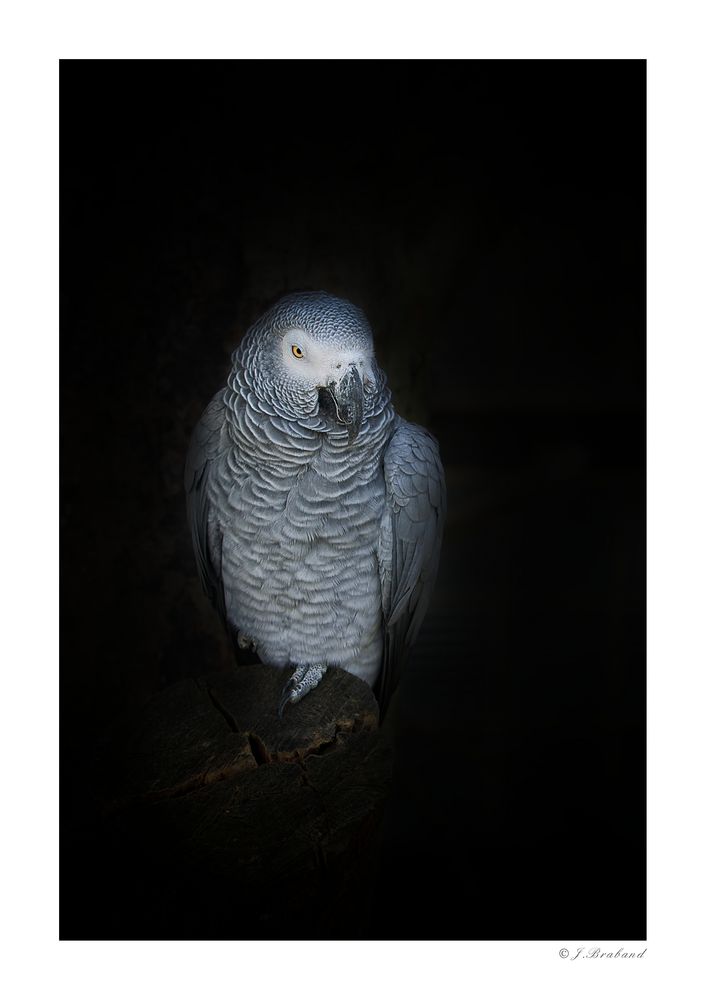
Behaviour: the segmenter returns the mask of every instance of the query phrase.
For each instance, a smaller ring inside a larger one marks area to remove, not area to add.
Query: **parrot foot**
[[[284,688],[277,715],[282,718],[285,707],[289,704],[293,704],[299,701],[310,691],[318,685],[327,670],[327,665],[321,664],[306,664],[297,666]]]
[[[237,641],[238,647],[243,650],[256,650],[256,644],[255,640],[239,632],[238,634]]]

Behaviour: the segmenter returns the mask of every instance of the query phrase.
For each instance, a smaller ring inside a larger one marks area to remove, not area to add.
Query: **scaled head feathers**
[[[347,426],[350,440],[354,440],[380,386],[380,373],[374,358],[372,332],[364,312],[348,301],[322,292],[303,292],[288,295],[278,301],[250,328],[234,356],[234,367],[240,368],[254,392],[284,415],[293,419],[308,418],[318,413],[335,425]]]

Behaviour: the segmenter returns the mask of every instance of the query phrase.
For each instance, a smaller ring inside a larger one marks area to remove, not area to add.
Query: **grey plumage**
[[[249,330],[235,353],[227,387],[215,395],[193,433],[185,470],[187,508],[199,573],[206,591],[228,628],[252,641],[262,662],[298,668],[282,700],[295,702],[316,684],[328,666],[340,666],[375,686],[383,712],[396,685],[401,665],[426,613],[438,565],[445,506],[444,478],[436,441],[425,430],[396,416],[384,375],[374,359],[372,335],[364,314],[350,303],[323,293],[300,293],[284,297]]]

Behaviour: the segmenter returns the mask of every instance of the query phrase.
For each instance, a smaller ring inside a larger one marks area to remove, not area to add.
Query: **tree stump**
[[[291,938],[364,937],[375,883],[381,814],[391,781],[392,750],[378,725],[378,707],[369,685],[339,669],[330,669],[316,689],[278,718],[277,707],[287,673],[259,664],[178,682],[158,695],[113,740],[99,795],[102,809],[100,856],[104,862],[98,895],[112,918],[106,936],[118,938]]]

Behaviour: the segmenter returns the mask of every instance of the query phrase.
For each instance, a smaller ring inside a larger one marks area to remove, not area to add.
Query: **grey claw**
[[[285,708],[288,703],[295,703],[299,701],[320,682],[327,669],[326,664],[299,664],[284,687],[278,710],[278,716],[281,720]]]
[[[291,693],[293,686],[293,680],[291,677],[284,687],[278,709],[278,717],[281,721],[283,717],[284,710],[289,702],[291,697]]]

